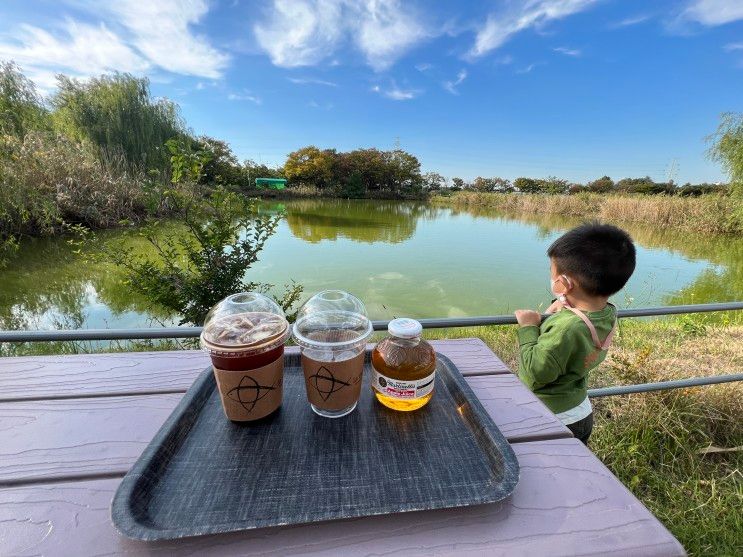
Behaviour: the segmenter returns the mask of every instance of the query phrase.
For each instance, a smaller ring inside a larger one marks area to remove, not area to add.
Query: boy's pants
[[[583,442],[586,446],[588,444],[588,440],[591,434],[593,427],[593,412],[584,418],[567,426],[576,438]]]

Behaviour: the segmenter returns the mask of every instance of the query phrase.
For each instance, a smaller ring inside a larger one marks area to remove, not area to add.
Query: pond
[[[286,212],[277,233],[267,243],[259,262],[250,270],[250,280],[281,285],[293,279],[305,286],[305,296],[328,287],[351,291],[364,300],[373,319],[386,319],[394,316],[449,317],[501,314],[520,308],[544,308],[550,299],[548,261],[544,253],[552,240],[579,221],[552,217],[509,217],[491,212],[458,211],[447,207],[405,202],[338,200],[299,200],[288,202],[263,204],[263,210]],[[147,327],[178,322],[131,293],[115,268],[77,255],[64,239],[28,241],[8,267],[0,272],[0,329],[101,328]],[[620,307],[743,300],[743,239],[626,226],[638,245],[638,260],[636,274],[614,300]],[[101,242],[122,241],[146,249],[134,230],[101,233]],[[180,230],[177,224],[162,224],[163,233]]]

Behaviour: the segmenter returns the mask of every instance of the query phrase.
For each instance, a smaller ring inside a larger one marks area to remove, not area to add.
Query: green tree
[[[435,172],[428,172],[422,176],[422,181],[424,189],[428,191],[438,191],[445,187],[446,183],[446,178],[440,174]]]
[[[547,178],[539,181],[540,191],[551,195],[567,193],[570,184],[567,180],[561,179],[554,176],[551,176]]]
[[[452,186],[451,190],[458,191],[463,189],[465,184],[463,179],[459,177],[456,177],[452,178]]]
[[[612,191],[615,187],[614,181],[608,176],[604,176],[596,180],[589,182],[586,186],[587,190],[596,193],[608,193]]]
[[[531,178],[523,177],[519,177],[514,180],[513,185],[519,192],[524,193],[540,193],[542,190],[539,180]]]
[[[227,142],[206,136],[201,136],[195,140],[195,150],[210,154],[210,159],[203,164],[200,182],[204,184],[209,185],[239,186],[241,185],[243,169],[234,153]]]
[[[422,179],[420,171],[420,162],[415,156],[400,149],[396,149],[390,152],[385,152],[391,178],[391,183],[387,185],[390,191],[403,194],[414,195],[419,194],[422,190]]]
[[[743,113],[726,112],[722,114],[718,127],[715,133],[707,138],[711,144],[708,154],[712,160],[720,163],[730,178],[730,186],[732,194],[741,200],[741,214],[743,218]]]
[[[121,161],[131,170],[142,171],[153,169],[165,171],[169,168],[169,155],[164,146],[167,140],[174,138],[188,138],[186,128],[179,114],[178,105],[166,99],[155,99],[151,96],[148,79],[134,77],[128,74],[118,74],[82,81],[62,76],[58,77],[58,90],[51,102],[54,108],[53,116],[57,129],[69,137],[79,141],[89,141],[98,147],[102,159],[110,163]]]
[[[50,124],[48,113],[41,100],[32,81],[25,77],[18,66],[11,62],[0,63],[0,135],[5,134],[12,135],[22,139],[29,130],[48,129]]]
[[[342,186],[339,194],[343,197],[357,199],[365,197],[366,191],[361,174],[357,171],[352,173],[349,177],[342,182]]]

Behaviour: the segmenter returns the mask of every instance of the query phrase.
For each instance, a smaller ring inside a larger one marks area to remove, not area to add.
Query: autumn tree
[[[291,181],[312,185],[322,190],[333,186],[333,172],[336,159],[336,151],[332,149],[321,150],[314,146],[307,146],[289,154],[284,165],[284,172],[287,179]]]

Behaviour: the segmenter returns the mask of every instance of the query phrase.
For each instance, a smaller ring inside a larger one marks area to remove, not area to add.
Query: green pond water
[[[363,299],[372,318],[381,319],[397,316],[428,317],[474,316],[507,313],[521,307],[544,308],[550,299],[547,247],[561,233],[579,221],[559,218],[512,218],[490,212],[474,212],[414,203],[374,201],[314,200],[263,204],[263,210],[286,212],[276,235],[269,240],[258,263],[248,272],[250,280],[281,285],[293,279],[305,286],[305,297],[325,288],[346,289]],[[0,329],[103,328],[143,327],[177,323],[177,319],[149,306],[146,301],[132,294],[115,268],[76,255],[64,239],[29,241],[6,269],[0,271]],[[625,289],[614,298],[621,307],[743,300],[743,239],[629,226],[638,247],[637,271]],[[128,242],[147,249],[134,230],[102,233],[100,242]],[[181,230],[177,224],[163,224],[163,232]]]

